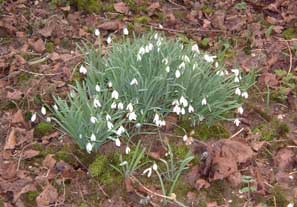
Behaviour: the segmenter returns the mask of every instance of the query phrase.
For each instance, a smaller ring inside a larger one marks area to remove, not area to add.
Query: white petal
[[[196,44],[192,46],[192,50],[193,52],[197,52],[199,55],[200,51],[199,48],[197,44]]]
[[[82,65],[81,65],[79,70],[81,74],[85,74],[83,75],[87,74],[87,69]]]
[[[122,146],[121,145],[120,139],[118,137],[115,141],[115,145],[118,147]]]
[[[138,85],[138,83],[137,79],[134,78],[130,83],[131,87],[133,85]]]
[[[237,111],[239,114],[243,114],[244,110],[243,107],[239,107],[237,110]]]
[[[133,107],[132,103],[129,103],[126,108],[129,112],[132,112],[133,111]]]
[[[162,58],[162,63],[166,65],[168,64],[168,60],[169,59],[165,58],[163,60]]]
[[[238,69],[231,69],[231,72],[233,72],[235,76],[239,76],[240,72]]]
[[[189,105],[188,111],[189,113],[193,113],[194,111],[194,109],[192,105]]]
[[[129,146],[126,146],[125,153],[128,154],[129,154],[131,150]]]
[[[178,68],[181,69],[185,69],[185,63],[183,61],[179,66]]]
[[[112,39],[109,35],[107,39],[107,44],[110,44],[112,41]]]
[[[185,143],[188,139],[188,136],[186,135],[183,136],[183,140]]]
[[[207,101],[206,98],[204,98],[201,103],[203,105],[207,105]]]
[[[114,126],[110,121],[107,121],[107,127],[110,131]]]
[[[124,106],[122,102],[118,103],[117,109],[118,108],[119,110],[123,110],[124,108]]]
[[[128,164],[128,162],[126,161],[124,161],[120,163],[119,166],[129,165]]]
[[[156,163],[154,163],[152,167],[153,170],[156,171],[157,171],[158,167]]]
[[[179,78],[181,75],[180,71],[178,70],[176,70],[175,75],[176,78]]]
[[[235,119],[234,122],[234,124],[238,127],[240,123],[241,123],[239,119]]]
[[[241,90],[238,88],[235,89],[235,94],[240,96],[241,94]]]
[[[170,67],[168,66],[167,65],[165,69],[168,74],[170,71]]]
[[[92,134],[90,138],[90,140],[94,142],[95,140],[96,142],[96,138],[95,134]]]
[[[90,153],[91,153],[91,152],[93,148],[93,144],[89,143],[87,143],[86,148],[87,152]]]
[[[100,35],[100,30],[99,29],[95,29],[95,36],[99,37]]]
[[[46,120],[47,122],[51,122],[51,117],[47,117]]]
[[[58,110],[58,107],[55,103],[55,105],[53,105],[54,110],[58,111],[56,110]]]
[[[93,116],[90,117],[90,122],[94,124],[97,122],[97,118]]]
[[[95,108],[97,108],[101,107],[101,104],[99,100],[98,99],[94,99],[93,104]]]
[[[108,87],[111,88],[112,88],[113,85],[111,81],[108,82]]]
[[[109,121],[111,120],[111,117],[108,113],[106,116],[106,120]]]
[[[130,34],[129,33],[128,29],[126,28],[123,29],[123,34],[126,35]]]
[[[46,115],[46,108],[43,106],[41,109],[41,111],[42,115]]]
[[[118,99],[119,97],[119,93],[115,90],[113,91],[111,96],[113,97],[111,98]]]
[[[243,92],[242,95],[243,98],[247,99],[248,97],[248,93],[247,92]]]
[[[99,85],[97,85],[96,84],[95,89],[98,93],[99,91],[100,93],[101,89]]]
[[[35,112],[31,117],[31,122],[35,122],[37,117],[37,114]]]

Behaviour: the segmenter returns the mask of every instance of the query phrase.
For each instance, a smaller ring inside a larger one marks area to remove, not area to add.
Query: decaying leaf
[[[12,128],[9,134],[4,147],[5,150],[14,149],[15,149],[16,143],[16,133],[15,128]]]
[[[118,12],[120,13],[127,14],[129,13],[129,8],[126,3],[122,2],[118,2],[120,3],[115,3],[114,5],[114,9]]]
[[[49,205],[55,203],[58,197],[58,193],[56,189],[50,184],[48,184],[42,192],[36,199],[37,206],[40,207],[48,206]]]

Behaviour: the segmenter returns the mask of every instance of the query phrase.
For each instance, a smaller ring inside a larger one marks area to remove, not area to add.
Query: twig
[[[28,144],[22,148],[20,155],[18,160],[17,167],[16,171],[20,170],[19,169],[22,158],[22,153],[23,155],[24,149],[25,149],[30,146],[36,143],[35,141],[33,142]]]
[[[46,74],[33,72],[23,69],[19,69],[20,71],[28,73],[33,75],[42,76],[53,76],[61,74],[63,72],[56,73]]]
[[[243,128],[242,128],[234,134],[227,139],[231,139],[235,137],[239,134],[245,129]]]
[[[31,66],[37,64],[41,63],[47,60],[48,60],[49,56],[48,55],[44,57],[37,60],[29,61],[28,64],[29,65]]]
[[[167,1],[174,5],[178,7],[180,7],[186,10],[187,8],[185,6],[177,4],[177,3],[171,0],[169,0]]]
[[[291,72],[292,68],[292,61],[293,61],[291,49],[289,44],[287,40],[286,43],[286,44],[289,51],[290,59],[290,63],[289,67],[288,74]]]

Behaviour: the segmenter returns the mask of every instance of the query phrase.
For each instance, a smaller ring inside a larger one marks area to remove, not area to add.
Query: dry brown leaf
[[[126,189],[126,190],[128,193],[133,192],[134,192],[135,189],[134,189],[132,180],[130,178],[126,178],[124,181],[124,182]]]
[[[47,37],[46,38],[51,36],[54,29],[55,24],[54,26],[54,24],[50,24],[46,26],[45,27],[38,31],[43,37]]]
[[[44,52],[46,48],[45,49],[45,44],[43,40],[42,39],[38,39],[38,40],[34,42],[35,41],[30,41],[29,43],[34,50],[39,53],[40,53]]]
[[[122,2],[118,2],[120,3],[115,3],[114,5],[114,9],[118,12],[120,13],[127,14],[129,13],[129,8],[126,3]]]
[[[13,116],[12,119],[11,123],[14,124],[20,123],[25,124],[24,116],[23,115],[22,110],[19,109]]]
[[[16,133],[15,128],[12,128],[9,134],[4,147],[4,150],[8,150],[15,149],[16,143]]]
[[[19,100],[23,97],[23,93],[19,90],[14,90],[13,92],[9,92],[8,90],[6,97],[8,100],[12,100],[17,101]]]
[[[280,150],[279,150],[274,158],[274,163],[277,168],[282,171],[287,171],[291,170],[295,167],[297,166],[296,158],[294,152],[290,149],[284,148]]]
[[[48,184],[43,191],[36,199],[37,206],[42,207],[47,206],[51,204],[55,203],[58,197],[58,193],[56,189],[50,184]]]
[[[99,29],[108,30],[118,30],[120,27],[120,22],[118,21],[108,21],[110,22],[105,22],[99,25],[98,27]]]
[[[42,163],[43,166],[49,169],[53,169],[56,163],[56,159],[55,161],[54,156],[53,154],[48,154],[45,158]]]
[[[23,154],[22,158],[25,159],[30,159],[39,155],[40,153],[40,151],[30,149],[26,151],[23,153]]]

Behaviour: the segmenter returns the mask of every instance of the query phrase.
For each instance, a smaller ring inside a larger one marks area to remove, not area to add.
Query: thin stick
[[[289,44],[287,40],[286,43],[286,44],[289,51],[290,59],[290,63],[289,67],[288,74],[291,72],[292,68],[292,61],[293,61],[291,49]]]
[[[46,74],[33,72],[23,69],[19,69],[20,71],[28,73],[33,75],[42,76],[53,76],[61,74],[63,72],[58,73]]]
[[[242,128],[234,134],[227,139],[232,139],[233,138],[239,134],[245,129],[243,128]]]
[[[48,56],[46,56],[37,60],[29,61],[28,64],[29,65],[31,66],[37,64],[41,63],[47,60],[48,60]]]

